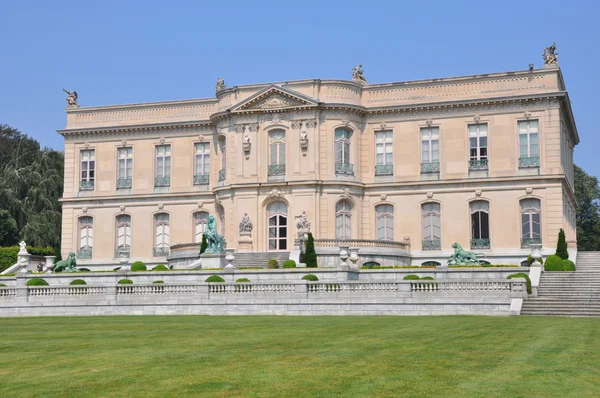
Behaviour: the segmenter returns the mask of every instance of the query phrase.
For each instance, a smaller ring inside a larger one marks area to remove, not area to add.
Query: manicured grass
[[[246,396],[301,397],[358,396],[381,397],[597,397],[600,393],[600,318],[488,317],[223,317],[191,316],[34,318],[0,318],[0,397],[121,397]]]

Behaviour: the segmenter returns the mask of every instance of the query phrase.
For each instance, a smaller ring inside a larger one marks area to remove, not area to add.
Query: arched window
[[[154,216],[155,234],[155,246],[153,252],[153,257],[159,257],[168,256],[169,252],[170,240],[170,225],[169,214],[165,213],[159,213]]]
[[[283,202],[271,202],[267,207],[268,227],[268,249],[271,251],[287,250],[287,211],[288,213],[287,205]]]
[[[351,132],[344,128],[339,128],[335,130],[335,174],[341,174],[354,175],[353,165],[351,162]]]
[[[269,133],[270,157],[268,169],[268,176],[281,176],[285,175],[286,169],[286,135],[284,130],[276,130]]]
[[[528,248],[530,244],[542,244],[541,235],[541,202],[537,199],[525,199],[520,201],[521,215],[522,233],[521,244],[522,248]]]
[[[423,233],[422,250],[441,250],[441,221],[440,204],[436,203],[424,203],[422,206],[422,223]]]
[[[127,215],[120,215],[116,217],[116,230],[117,232],[116,236],[117,240],[116,245],[115,258],[124,257],[130,258],[131,242],[131,216]]]
[[[348,200],[342,200],[337,203],[336,208],[336,239],[351,239],[351,232],[352,210],[353,206]]]
[[[386,204],[382,204],[375,207],[376,213],[377,239],[380,240],[394,240],[394,210],[392,205]]]
[[[436,261],[426,261],[421,264],[421,266],[426,267],[436,267],[441,266],[441,263]]]
[[[486,201],[478,201],[470,202],[471,222],[472,226],[471,249],[490,249],[489,222],[489,203]]]
[[[209,213],[204,211],[194,213],[195,238],[195,243],[202,243],[202,237],[206,229],[207,222]]]
[[[79,247],[77,253],[77,258],[82,259],[88,259],[92,258],[93,241],[94,237],[93,228],[93,218],[89,216],[85,216],[78,219],[79,229]]]

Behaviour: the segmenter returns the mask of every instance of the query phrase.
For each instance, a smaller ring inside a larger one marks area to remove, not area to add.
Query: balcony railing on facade
[[[76,256],[77,259],[91,259],[92,257],[92,247],[86,246],[79,249],[78,250]]]
[[[170,187],[170,177],[168,176],[157,176],[159,177],[155,177],[155,182],[154,186],[157,187]]]
[[[389,176],[393,175],[393,165],[391,164],[386,164],[384,165],[375,165],[375,176]]]
[[[522,238],[521,241],[521,248],[525,249],[529,249],[531,244],[542,244],[542,240],[541,237],[536,237],[538,238]]]
[[[168,256],[170,251],[169,248],[170,247],[157,247],[153,248],[153,257],[166,257]]]
[[[345,175],[349,175],[354,176],[354,166],[352,163],[344,162],[337,162],[339,163],[335,163],[335,172],[336,174]]]
[[[440,169],[440,165],[437,161],[435,162],[425,162],[421,163],[421,173],[439,173]]]
[[[406,242],[402,242],[387,240],[376,240],[354,239],[315,239],[314,242],[315,247],[337,247],[342,246],[370,248],[386,248],[401,249],[408,250],[410,247],[410,243]]]
[[[527,157],[520,157],[519,160],[519,168],[530,168],[539,167],[540,163],[540,161],[539,156],[529,156]]]
[[[115,249],[115,258],[130,258],[130,254],[131,248],[128,246],[122,246]]]
[[[218,175],[218,182],[224,181],[226,176],[226,170],[224,169],[220,169]]]
[[[79,187],[80,191],[93,190],[94,190],[94,180],[81,180],[79,184]]]
[[[132,179],[130,178],[118,178],[117,181],[116,185],[117,189],[131,189],[132,187]]]
[[[471,239],[471,249],[490,249],[490,239],[488,238],[483,238],[479,239]]]
[[[486,158],[482,159],[470,159],[469,164],[469,170],[471,171],[488,170],[488,160],[489,159]]]
[[[194,176],[194,185],[208,185],[209,183],[210,178],[209,174],[197,174],[195,175]]]
[[[441,250],[441,240],[439,239],[426,239],[422,241],[422,250],[424,251],[428,251]]]
[[[286,165],[284,164],[274,164],[268,166],[268,176],[285,176],[286,172]]]

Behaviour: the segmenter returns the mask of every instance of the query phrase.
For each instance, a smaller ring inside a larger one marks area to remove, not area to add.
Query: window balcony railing
[[[128,246],[124,247],[120,247],[116,249],[115,250],[115,258],[130,258],[130,247]]]
[[[425,251],[441,250],[441,240],[437,239],[426,239],[422,241],[422,250]]]
[[[352,163],[336,163],[335,166],[335,173],[338,174],[350,175],[354,176],[354,168]]]
[[[209,183],[209,174],[198,174],[194,175],[194,185],[208,185]]]
[[[437,173],[440,171],[440,167],[439,162],[423,162],[425,163],[421,163],[421,173]]]
[[[218,175],[218,182],[224,181],[226,176],[226,170],[224,169],[220,169]]]
[[[79,184],[79,189],[83,191],[88,190],[94,190],[94,180],[81,180]]]
[[[286,173],[286,165],[284,164],[277,164],[273,165],[269,165],[268,168],[268,176],[284,176]]]
[[[488,170],[488,159],[471,159],[469,162],[469,170],[475,171],[480,170]]]
[[[520,157],[519,160],[519,168],[528,168],[539,167],[540,162],[539,161],[539,156],[530,156],[528,157]]]
[[[118,180],[117,178],[117,183],[116,185],[117,189],[130,189],[132,186],[132,179],[130,178],[119,178]]]
[[[77,252],[76,258],[79,259],[91,259],[92,257],[92,248],[90,247],[82,247],[84,248],[80,248]]]
[[[522,238],[521,241],[521,248],[525,249],[529,249],[531,244],[542,244],[542,239],[540,238]]]
[[[160,177],[155,177],[155,187],[169,187],[170,185],[170,177],[166,176],[158,176]]]
[[[153,256],[156,257],[167,257],[169,254],[169,247],[156,247],[154,248],[153,249]]]
[[[471,242],[471,249],[489,249],[490,247],[490,241],[489,237],[484,239],[472,239]]]
[[[390,165],[375,165],[375,176],[388,176],[393,175],[393,165],[389,164]]]

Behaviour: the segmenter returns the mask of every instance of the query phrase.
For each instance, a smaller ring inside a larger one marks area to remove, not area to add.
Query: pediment
[[[273,110],[294,107],[316,106],[319,102],[312,98],[303,95],[297,92],[272,85],[262,90],[250,97],[231,108],[231,111],[264,110]]]

